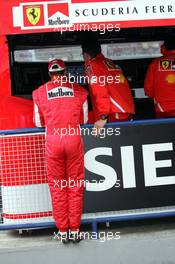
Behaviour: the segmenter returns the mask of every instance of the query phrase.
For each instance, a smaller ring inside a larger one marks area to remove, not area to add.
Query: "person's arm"
[[[34,107],[33,110],[33,120],[36,127],[43,127],[45,126],[44,117],[44,116],[41,110],[39,96],[37,90],[35,90],[32,94]]]
[[[144,86],[145,94],[149,97],[153,99],[154,99],[154,86],[155,78],[155,74],[157,67],[157,62],[155,59],[150,65],[148,69],[144,83]]]
[[[101,118],[101,116],[108,115],[109,115],[110,111],[110,100],[107,87],[106,78],[105,74],[103,74],[103,70],[100,70],[97,63],[93,65],[88,65],[85,72],[86,72],[86,75],[90,90],[91,97],[92,99],[93,109],[95,110],[97,118],[99,121]]]
[[[83,103],[82,112],[81,121],[82,119],[82,124],[86,124],[88,121],[88,104],[87,97]]]
[[[81,96],[82,106],[80,116],[80,124],[86,124],[88,121],[88,101],[87,99],[88,93],[83,87],[79,86],[77,86],[80,92]]]
[[[87,96],[85,96],[87,95],[83,96],[82,100],[83,100],[81,112],[80,117],[80,124],[86,124],[88,121],[88,105]]]

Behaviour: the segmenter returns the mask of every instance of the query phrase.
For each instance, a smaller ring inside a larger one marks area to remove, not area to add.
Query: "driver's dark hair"
[[[52,72],[49,72],[50,76],[59,75],[63,75],[65,72],[65,68],[64,70]]]
[[[171,50],[175,50],[175,38],[173,35],[170,39],[170,37],[168,38],[164,41],[164,45],[166,49],[166,50],[170,51]]]
[[[97,56],[97,55],[101,53],[101,46],[99,42],[95,40],[93,40],[91,41],[82,43],[81,48],[82,46],[82,52],[86,52],[87,53],[93,58]]]

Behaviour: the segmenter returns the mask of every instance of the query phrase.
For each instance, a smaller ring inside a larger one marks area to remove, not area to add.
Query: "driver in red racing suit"
[[[62,236],[67,235],[70,227],[71,234],[79,231],[82,211],[83,195],[84,186],[83,182],[84,178],[84,157],[83,142],[80,133],[80,123],[86,123],[87,121],[88,110],[87,101],[87,92],[80,86],[67,80],[64,61],[55,59],[50,62],[48,68],[51,80],[33,92],[34,108],[34,120],[37,127],[42,127],[46,126],[46,156],[48,181],[52,200],[53,214],[57,228],[58,228]],[[67,236],[65,237],[64,243],[68,243]]]
[[[156,117],[158,118],[175,117],[175,42],[172,37],[172,39],[167,39],[161,47],[161,52],[163,56],[154,60],[149,67],[147,73],[145,80],[144,88],[145,90],[145,94],[154,100],[155,106]]]
[[[103,127],[106,123],[108,121],[116,122],[117,121],[129,120],[134,113],[134,104],[130,88],[128,82],[119,66],[115,65],[113,61],[105,57],[101,52],[101,47],[98,41],[90,41],[90,42],[82,44],[82,50],[85,63],[85,72],[89,86],[92,102],[93,110],[93,114],[95,123],[94,125],[97,129]]]

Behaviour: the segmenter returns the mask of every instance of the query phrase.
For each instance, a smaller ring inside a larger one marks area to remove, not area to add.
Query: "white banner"
[[[175,19],[175,0],[165,0],[167,1],[158,0],[154,1],[150,0],[121,1],[105,2],[81,3],[72,3],[68,0],[61,1],[36,2],[30,3],[21,3],[19,7],[13,7],[13,23],[14,27],[19,27],[22,29],[34,29],[55,28],[70,27],[74,24],[79,23],[86,24],[84,23],[105,22],[115,22],[129,21],[152,20],[171,19]]]

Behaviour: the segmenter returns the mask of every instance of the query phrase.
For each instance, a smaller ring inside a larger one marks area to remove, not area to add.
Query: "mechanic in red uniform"
[[[83,186],[84,174],[84,157],[83,142],[80,133],[80,123],[86,123],[87,121],[88,110],[87,103],[87,94],[86,90],[77,84],[69,82],[67,79],[64,61],[55,59],[48,64],[48,69],[51,80],[37,89],[33,92],[34,108],[34,120],[37,127],[46,127],[46,151],[47,173],[52,201],[53,211],[53,215],[56,225],[59,230],[58,236],[61,237],[62,242],[67,243],[70,241],[70,234],[71,232],[73,242],[80,242],[79,229],[81,220],[83,196],[84,184]]]
[[[172,38],[171,40],[167,39],[161,47],[161,52],[163,56],[154,60],[150,65],[147,72],[144,86],[146,96],[147,95],[154,100],[155,106],[156,117],[158,118],[175,117],[175,42]]]
[[[133,100],[128,82],[119,66],[115,65],[111,59],[105,58],[101,51],[101,47],[98,41],[93,41],[86,43],[82,44],[82,48],[83,56],[85,63],[85,72],[89,86],[92,101],[94,121],[95,121],[94,126],[98,129],[102,128],[106,123],[107,121],[112,122],[120,121],[129,120],[134,113],[134,105]]]

